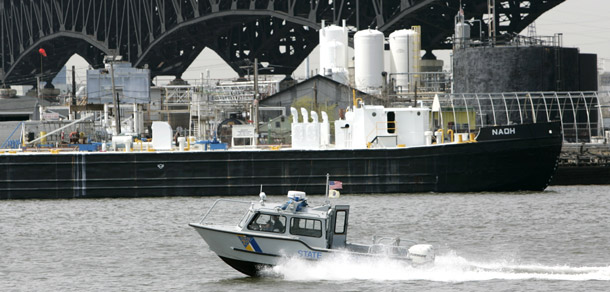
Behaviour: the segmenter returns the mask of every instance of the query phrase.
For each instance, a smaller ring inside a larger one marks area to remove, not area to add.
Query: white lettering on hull
[[[512,135],[516,134],[516,129],[514,128],[503,128],[501,129],[492,129],[492,135]]]

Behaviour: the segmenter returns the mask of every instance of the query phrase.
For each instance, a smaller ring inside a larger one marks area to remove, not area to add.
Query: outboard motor
[[[417,244],[409,248],[407,257],[410,259],[413,264],[421,265],[422,264],[433,263],[435,259],[435,252],[433,246],[428,244]]]

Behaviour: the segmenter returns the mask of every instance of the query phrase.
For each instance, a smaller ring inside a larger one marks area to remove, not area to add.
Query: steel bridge
[[[0,0],[1,59],[0,86],[23,84],[35,84],[38,75],[45,81],[51,81],[72,55],[79,54],[95,68],[102,67],[104,54],[119,54],[138,68],[150,68],[152,77],[163,75],[180,76],[205,47],[212,49],[240,75],[245,75],[255,58],[273,65],[273,72],[264,73],[290,75],[318,44],[318,32],[321,22],[340,24],[344,19],[353,32],[361,29],[376,28],[385,33],[415,25],[422,26],[422,48],[427,50],[451,48],[454,17],[459,10],[459,0],[64,0]],[[495,0],[495,29],[499,38],[509,38],[523,30],[540,15],[566,0]],[[487,31],[488,0],[462,0],[466,19],[481,19],[484,35]],[[37,52],[43,47],[49,57],[44,58]]]

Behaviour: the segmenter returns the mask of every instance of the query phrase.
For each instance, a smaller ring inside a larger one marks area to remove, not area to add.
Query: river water
[[[368,244],[374,234],[397,236],[435,245],[437,252],[435,266],[416,268],[388,260],[362,261],[346,258],[314,263],[291,260],[266,272],[266,278],[249,278],[232,269],[215,256],[188,223],[196,221],[218,197],[183,197],[169,198],[0,201],[0,291],[285,291],[290,290],[313,291],[402,291],[407,290],[438,291],[608,291],[610,282],[610,186],[555,186],[543,192],[523,193],[344,195],[336,203],[351,205],[348,241]],[[322,196],[310,196],[309,201],[314,204],[323,202]],[[284,201],[284,197],[269,197],[268,201]],[[245,199],[257,200],[256,195]]]

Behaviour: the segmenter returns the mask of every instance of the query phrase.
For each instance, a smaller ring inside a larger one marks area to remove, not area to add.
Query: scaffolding
[[[231,82],[212,84],[208,82],[198,86],[187,85],[181,86],[166,86],[162,87],[161,111],[167,118],[168,122],[173,125],[171,116],[184,115],[188,115],[188,135],[204,139],[210,139],[214,137],[216,128],[220,125],[222,121],[238,113],[243,119],[243,113],[249,114],[252,110],[252,106],[254,101],[254,81],[244,81],[242,82]],[[262,98],[273,95],[279,91],[279,86],[277,81],[259,81],[259,91]]]

